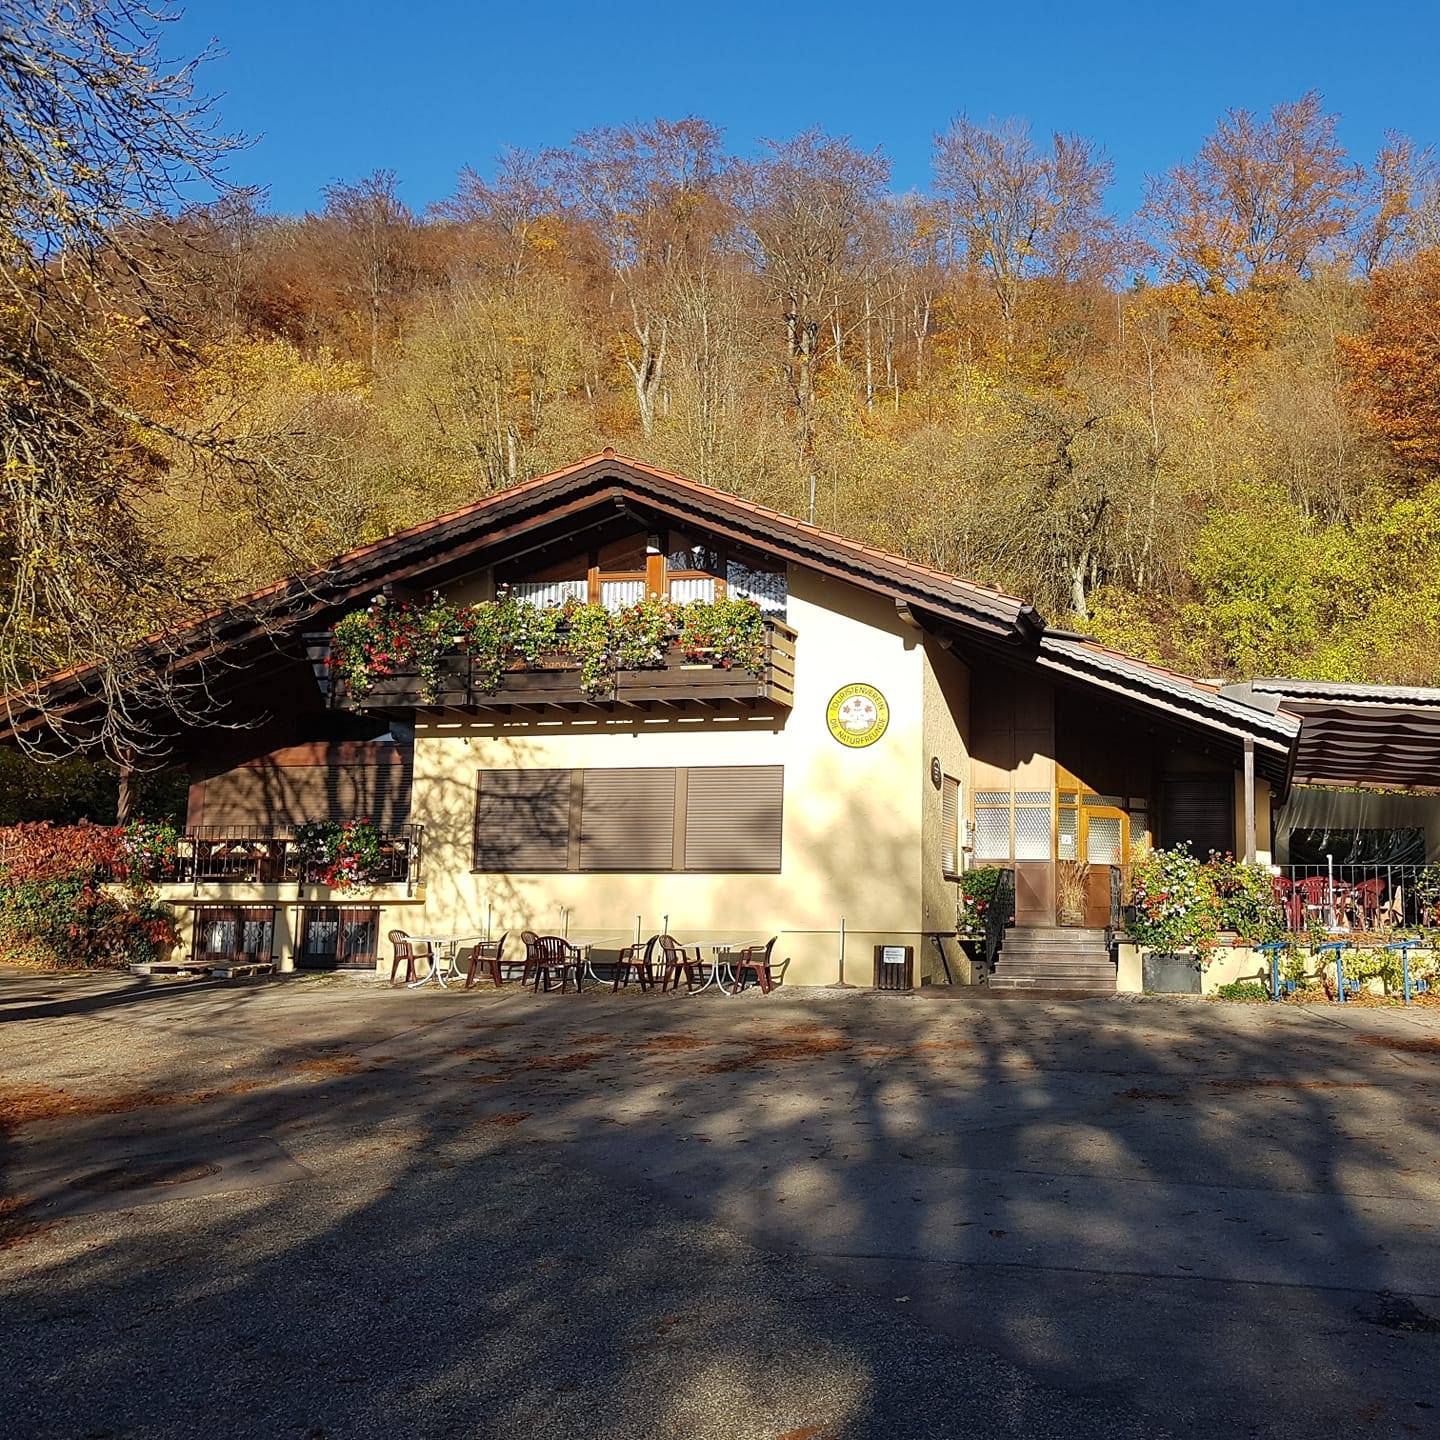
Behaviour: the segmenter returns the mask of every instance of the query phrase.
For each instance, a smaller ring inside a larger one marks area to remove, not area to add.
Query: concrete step
[[[1014,939],[1025,937],[1039,938],[1062,937],[1072,941],[1093,937],[1104,943],[1105,928],[1086,927],[1016,925],[1006,929],[1004,933],[1004,941],[1007,945]]]
[[[1028,956],[1024,959],[1014,955],[1002,955],[994,969],[1013,975],[1031,975],[1040,970],[1060,975],[1113,975],[1115,968],[1107,959],[1091,960],[1062,958],[1050,959],[1035,959]]]
[[[1100,964],[1055,962],[1033,963],[1006,963],[1003,959],[993,973],[1025,976],[1043,974],[1115,977],[1116,968],[1105,961]]]
[[[990,977],[987,985],[991,990],[1015,993],[1067,993],[1107,995],[1116,993],[1114,982],[1084,981],[1066,978],[1041,977],[1034,980],[1004,979],[997,974]]]
[[[999,948],[1000,955],[1084,955],[1088,959],[1106,959],[1110,952],[1104,945],[1064,945],[1060,943],[1037,945],[1011,945],[1007,942]]]
[[[1055,930],[1011,929],[1004,932],[1002,944],[1008,946],[1014,944],[1034,944],[1039,945],[1060,944],[1084,947],[1093,946],[1104,946],[1106,942],[1106,932],[1101,930]]]

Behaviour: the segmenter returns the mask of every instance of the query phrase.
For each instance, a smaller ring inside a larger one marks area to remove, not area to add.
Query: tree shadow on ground
[[[80,1176],[116,1152],[222,1159],[241,1137],[269,1136],[313,1176],[273,1188],[193,1194],[64,1222],[3,1256],[8,1363],[0,1400],[20,1435],[425,1433],[728,1436],[1300,1434],[1405,1433],[1426,1414],[1435,1336],[1424,1327],[1440,1259],[1424,1228],[1437,1158],[1433,1058],[1369,1043],[1321,1016],[1259,1014],[1212,1006],[929,1002],[914,997],[527,995],[513,989],[440,995],[284,985],[186,1001],[144,1021],[143,1045],[164,1047],[142,1084],[182,1098],[125,1113],[31,1118],[8,1136],[2,1160],[20,1190],[39,1162]],[[1407,1016],[1356,1022],[1403,1041]]]

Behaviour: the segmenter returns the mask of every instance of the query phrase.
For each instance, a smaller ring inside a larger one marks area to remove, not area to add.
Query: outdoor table
[[[432,962],[430,970],[421,978],[407,983],[406,988],[417,988],[434,980],[440,988],[448,988],[445,977],[446,969],[454,978],[458,973],[455,968],[455,958],[460,942],[460,938],[433,936],[413,935],[409,937],[412,944],[428,944],[431,948]]]
[[[692,996],[701,994],[714,983],[724,994],[725,986],[721,977],[724,963],[721,956],[728,956],[736,950],[744,948],[750,942],[730,940],[705,942],[712,951],[713,957],[710,973],[703,984],[689,992]],[[696,945],[697,950],[705,947]]]

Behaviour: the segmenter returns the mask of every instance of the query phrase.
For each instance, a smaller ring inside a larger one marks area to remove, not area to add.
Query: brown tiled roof
[[[299,576],[255,590],[171,636],[153,636],[136,650],[159,666],[183,667],[269,636],[323,626],[388,582],[422,580],[427,572],[473,552],[480,553],[500,537],[553,521],[610,499],[632,501],[677,520],[725,534],[1003,640],[1035,641],[1044,624],[1032,607],[1020,599],[859,542],[742,497],[607,450],[523,482],[344,554]],[[78,669],[55,673],[45,681],[50,703],[60,709],[88,704],[87,684],[94,671]],[[41,719],[22,697],[0,698],[0,739]]]

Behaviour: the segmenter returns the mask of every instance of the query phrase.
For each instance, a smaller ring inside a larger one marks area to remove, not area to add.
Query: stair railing
[[[1002,868],[986,918],[984,944],[984,956],[987,973],[993,973],[998,955],[1002,946],[1006,928],[1013,922],[1015,914],[1015,889],[1013,868]]]

